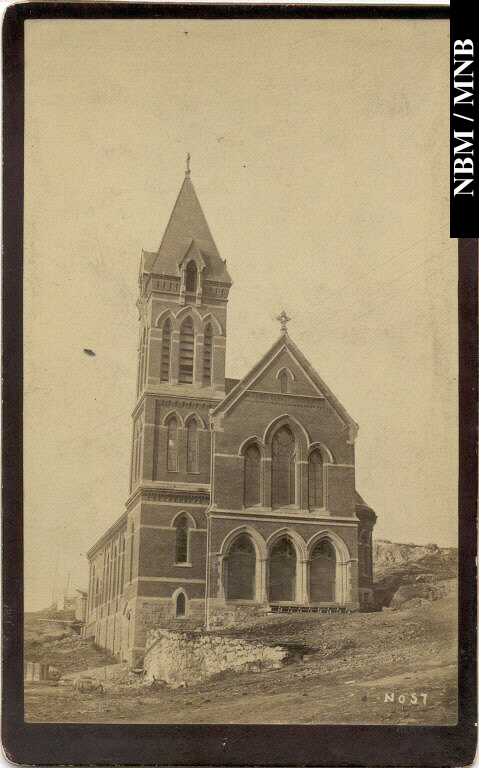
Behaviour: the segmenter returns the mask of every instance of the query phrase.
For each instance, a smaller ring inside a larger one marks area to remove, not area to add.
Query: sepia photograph
[[[198,18],[35,18],[25,21],[24,361],[24,712],[26,723],[456,725],[458,691],[458,241],[449,232],[449,23],[442,18]]]

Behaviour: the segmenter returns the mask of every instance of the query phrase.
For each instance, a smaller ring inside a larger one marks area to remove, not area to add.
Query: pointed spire
[[[231,279],[217,249],[197,196],[190,176],[191,172],[190,163],[191,157],[189,152],[186,157],[185,176],[153,264],[150,271],[162,274],[173,275],[178,274],[179,266],[188,251],[192,246],[192,240],[196,241],[194,248],[198,248],[206,265],[205,278],[231,284]]]

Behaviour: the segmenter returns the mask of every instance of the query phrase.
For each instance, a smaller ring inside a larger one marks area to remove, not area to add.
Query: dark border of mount
[[[310,725],[177,725],[39,724],[23,722],[23,419],[22,415],[23,363],[23,136],[24,114],[24,21],[29,19],[240,18],[308,18],[449,19],[449,8],[441,6],[183,5],[124,3],[46,3],[14,4],[6,10],[3,26],[4,143],[3,186],[3,512],[3,744],[6,756],[15,763],[42,765],[92,765],[407,766],[460,766],[472,763],[476,744],[477,697],[476,684],[476,611],[477,393],[478,364],[477,301],[477,238],[459,238],[459,423],[460,441],[459,498],[459,660],[458,721],[456,726]]]

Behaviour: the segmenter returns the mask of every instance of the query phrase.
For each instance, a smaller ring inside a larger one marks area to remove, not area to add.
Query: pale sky
[[[234,281],[228,308],[227,376],[242,377],[276,339],[280,329],[274,318],[283,307],[291,317],[290,335],[360,426],[356,447],[356,487],[378,514],[375,536],[401,542],[457,544],[457,243],[449,239],[448,161],[449,25],[447,21],[334,20],[260,21],[135,20],[125,21],[27,21],[26,26],[25,340],[25,447],[26,609],[43,608],[64,585],[70,572],[72,586],[87,586],[86,550],[123,511],[128,492],[132,408],[135,400],[138,271],[141,248],[157,249],[183,177],[186,152],[192,152],[192,179],[216,242]],[[83,354],[84,347],[95,350],[95,358]]]

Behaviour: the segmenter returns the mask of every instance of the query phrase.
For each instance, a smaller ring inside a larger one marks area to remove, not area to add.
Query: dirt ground
[[[25,684],[25,717],[31,722],[180,723],[307,723],[454,724],[456,717],[457,640],[456,633],[456,580],[445,581],[446,597],[399,611],[343,615],[285,615],[247,633],[252,637],[292,646],[292,660],[278,670],[239,674],[224,673],[198,685],[174,690],[164,687],[152,691],[139,683],[125,685],[105,683],[105,693],[79,693],[70,685],[56,687],[38,683]]]

